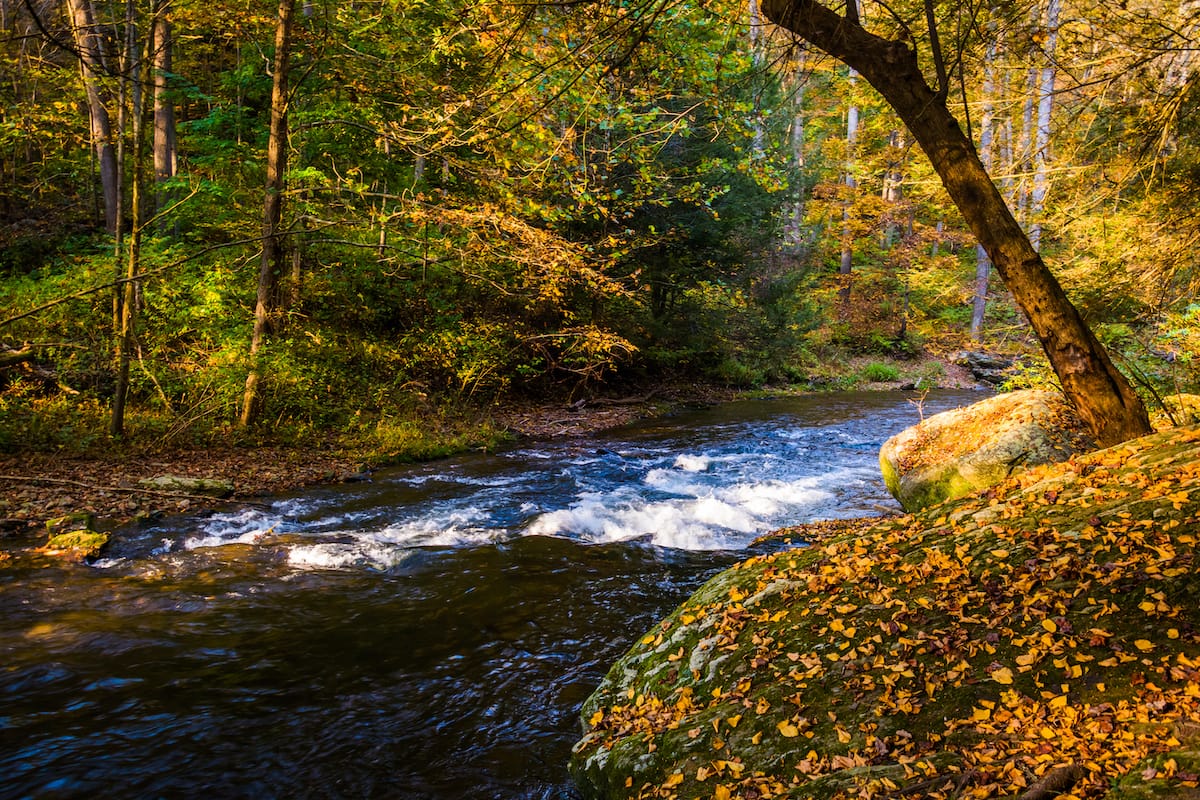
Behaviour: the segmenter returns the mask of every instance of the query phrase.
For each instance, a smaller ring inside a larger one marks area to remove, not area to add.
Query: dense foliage
[[[385,438],[407,419],[465,401],[479,408],[520,393],[578,398],[674,375],[745,385],[843,381],[846,356],[897,357],[960,346],[970,326],[975,253],[937,183],[890,113],[845,68],[798,51],[762,25],[755,7],[731,0],[607,0],[578,4],[392,0],[373,3],[299,5],[290,42],[287,165],[267,340],[259,363],[265,380],[261,423],[276,431],[350,430]],[[104,434],[122,357],[129,361],[132,432],[164,437],[221,435],[236,421],[246,379],[263,229],[263,198],[277,22],[270,4],[35,2],[24,5],[3,2],[0,216],[2,447],[88,441]],[[1037,7],[939,5],[944,25],[958,29],[959,103],[996,141],[993,173],[1043,235],[1041,244],[1091,321],[1157,395],[1195,385],[1199,319],[1191,195],[1197,182],[1190,11],[1150,4],[1064,14],[1056,54],[1049,60]],[[1033,65],[1057,64],[1051,189],[1040,206],[1027,201],[1037,174],[1029,110],[1038,97]],[[1021,318],[993,284],[983,334],[986,346],[1015,349],[1027,340]],[[113,144],[118,170],[116,227],[104,229],[103,141]],[[119,347],[122,274],[135,274],[131,347]],[[160,167],[164,125],[174,128],[175,149]],[[95,130],[98,111],[112,127],[107,141]],[[847,137],[848,109],[863,123]]]

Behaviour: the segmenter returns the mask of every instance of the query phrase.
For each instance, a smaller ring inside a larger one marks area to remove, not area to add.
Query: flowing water
[[[978,397],[961,392],[930,394],[920,409],[903,394],[851,394],[731,403],[580,440],[543,443],[376,473],[370,482],[313,489],[239,512],[174,518],[122,531],[106,557],[90,566],[0,568],[0,798],[569,798],[575,795],[564,765],[579,731],[578,709],[612,662],[640,635],[713,573],[746,556],[753,538],[780,526],[814,519],[867,515],[894,506],[878,479],[877,453],[882,440],[926,414],[969,403]]]

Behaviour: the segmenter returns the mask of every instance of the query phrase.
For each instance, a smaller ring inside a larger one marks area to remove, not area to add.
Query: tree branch
[[[937,26],[933,0],[924,0],[924,8],[930,43],[937,79],[937,95],[944,103],[948,97],[949,89],[949,79],[946,64],[942,52]]]

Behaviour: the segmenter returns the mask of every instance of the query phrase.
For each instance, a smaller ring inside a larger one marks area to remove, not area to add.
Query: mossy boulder
[[[235,488],[232,483],[224,479],[208,478],[199,478],[171,475],[163,475],[150,478],[143,479],[138,482],[141,487],[158,491],[223,498],[231,496]]]
[[[98,532],[85,529],[54,534],[50,536],[46,544],[41,548],[41,552],[53,556],[65,558],[74,561],[82,561],[97,557],[108,543],[110,538],[108,533]]]
[[[582,708],[583,733],[569,764],[585,798],[716,798],[1013,797],[1036,788],[1087,798],[1151,796],[1158,780],[1178,792],[1192,791],[1196,779],[1187,756],[1200,746],[1200,572],[1200,426],[1191,426],[1014,475],[988,492],[905,517],[830,523],[782,531],[779,536],[808,544],[749,559],[714,577],[619,660]]]
[[[994,396],[970,406],[934,415],[888,439],[880,450],[880,465],[887,488],[906,511],[916,511],[990,487],[1012,475],[1015,471],[1036,465],[1061,462],[1075,454],[1095,449],[1095,444],[1086,427],[1059,392],[1028,390]]]

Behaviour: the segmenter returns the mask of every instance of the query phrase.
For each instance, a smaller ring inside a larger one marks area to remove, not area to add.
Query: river
[[[973,402],[979,394],[941,391],[917,403],[911,393],[840,394],[729,403],[578,440],[543,442],[375,473],[370,482],[323,487],[233,512],[171,518],[121,530],[107,556],[90,566],[0,568],[0,798],[404,798],[408,800],[575,797],[564,763],[579,732],[578,709],[612,662],[640,635],[712,574],[746,556],[752,539],[779,526],[815,519],[869,515],[894,506],[878,478],[877,451],[884,439],[928,414]]]

